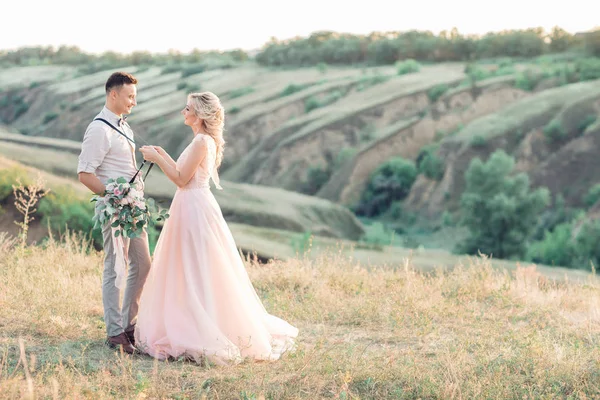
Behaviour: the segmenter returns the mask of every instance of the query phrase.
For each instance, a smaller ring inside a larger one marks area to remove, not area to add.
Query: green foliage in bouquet
[[[159,211],[153,199],[144,199],[140,181],[136,181],[130,184],[125,178],[121,177],[117,179],[109,179],[106,186],[106,190],[104,196],[94,196],[91,201],[96,202],[95,213],[93,220],[95,228],[109,224],[115,229],[114,233],[115,237],[137,238],[143,233],[144,228],[157,222],[165,220],[170,217],[166,208]]]

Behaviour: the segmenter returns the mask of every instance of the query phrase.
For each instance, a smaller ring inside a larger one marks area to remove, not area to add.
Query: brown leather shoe
[[[136,349],[130,342],[126,334],[124,332],[116,336],[108,337],[105,343],[112,349],[119,349],[120,346],[125,353],[131,354],[135,353]]]
[[[132,330],[124,332],[128,339],[130,343],[134,346],[135,346],[135,342],[134,329],[132,329]]]

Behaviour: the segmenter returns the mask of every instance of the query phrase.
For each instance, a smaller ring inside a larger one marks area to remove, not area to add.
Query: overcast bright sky
[[[65,0],[4,0],[0,10],[0,49],[12,49],[23,46],[54,45],[75,45],[88,52],[102,52],[108,50],[126,53],[137,50],[165,52],[173,48],[187,53],[196,47],[201,50],[238,48],[249,49],[259,48],[273,36],[282,39],[298,36],[306,36],[315,31],[322,30],[364,34],[376,31],[417,29],[438,32],[456,26],[461,33],[476,33],[541,26],[549,30],[557,24],[571,33],[592,29],[600,24],[600,2],[591,0],[572,0],[568,2],[554,2],[535,0],[509,0],[490,2],[470,0],[439,1],[427,0],[412,1],[388,0],[305,0],[294,2],[278,0],[236,0],[192,1],[184,0],[167,2],[153,0],[103,1]]]

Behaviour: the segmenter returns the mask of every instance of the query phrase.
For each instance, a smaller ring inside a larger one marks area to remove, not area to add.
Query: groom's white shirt
[[[128,180],[136,173],[135,145],[102,121],[92,121],[88,126],[84,135],[81,151],[78,161],[77,173],[83,172],[95,174],[104,185],[111,178],[115,179],[122,176]],[[103,118],[134,140],[133,133],[127,123],[118,126],[119,117],[105,107],[95,118]]]

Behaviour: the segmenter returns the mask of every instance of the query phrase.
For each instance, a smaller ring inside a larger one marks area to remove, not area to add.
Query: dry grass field
[[[237,366],[201,366],[181,360],[158,362],[142,355],[132,357],[112,352],[103,345],[104,333],[100,287],[101,253],[90,251],[84,242],[72,235],[48,242],[44,247],[22,247],[0,234],[0,397],[6,399],[297,399],[343,398],[347,399],[488,398],[516,399],[597,398],[600,394],[600,285],[592,275],[580,282],[551,279],[529,265],[511,271],[494,269],[487,259],[474,259],[449,271],[435,270],[428,273],[417,270],[410,259],[399,259],[385,268],[365,268],[333,250],[313,258],[300,257],[260,264],[247,260],[249,274],[268,311],[291,322],[300,329],[296,350],[275,363],[245,362]]]

